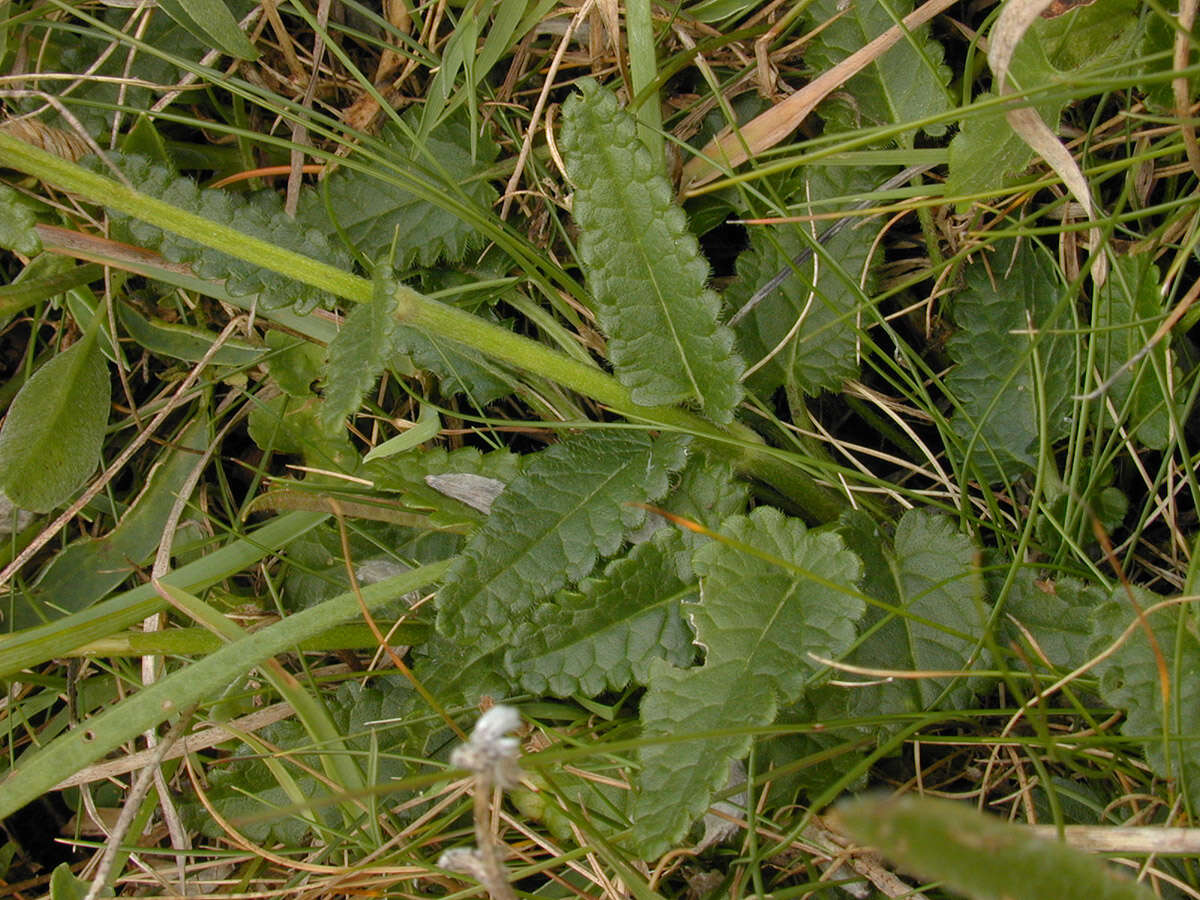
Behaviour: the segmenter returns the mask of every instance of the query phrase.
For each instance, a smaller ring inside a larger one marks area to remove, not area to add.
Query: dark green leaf
[[[901,124],[939,115],[952,107],[947,87],[951,72],[943,62],[943,48],[929,33],[929,25],[907,33],[905,39],[847,82],[843,90],[854,99],[850,103],[833,97],[820,106],[821,115],[837,130],[844,131],[864,127]],[[914,7],[912,0],[892,2],[854,2],[847,4],[841,0],[818,0],[807,9],[812,21],[830,24],[818,31],[805,53],[805,62],[817,71],[826,71],[860,49],[912,11]],[[945,132],[946,125],[928,127],[929,133],[938,136]],[[909,132],[901,139],[904,146],[911,146],[914,134]]]
[[[694,594],[697,587],[680,581],[674,559],[683,546],[677,532],[661,532],[654,540],[637,545],[628,556],[612,562],[600,577],[583,581],[579,593],[563,592],[534,610],[531,621],[517,628],[505,656],[505,667],[514,681],[532,694],[581,695],[592,696],[607,690],[622,691],[633,682],[646,683],[650,661],[661,657],[675,665],[687,666],[695,654],[691,631],[681,618],[680,601]]]
[[[242,31],[228,6],[220,0],[159,0],[158,5],[163,12],[202,41],[228,54],[241,59],[254,60],[259,56],[257,51]]]
[[[685,444],[671,437],[653,441],[641,432],[615,431],[579,435],[540,453],[494,502],[489,518],[456,561],[438,596],[438,628],[455,641],[476,640],[485,634],[498,643],[529,615],[536,602],[590,573],[599,556],[613,555],[627,535],[644,521],[645,511],[629,504],[656,500],[667,492],[669,474],[683,466]]]
[[[40,239],[34,229],[36,222],[36,216],[31,206],[14,190],[6,185],[0,184],[0,246],[31,257],[40,252],[42,247]]]
[[[359,304],[350,311],[333,341],[329,344],[324,374],[325,383],[324,402],[319,416],[328,430],[340,426],[346,417],[358,409],[364,395],[380,376],[390,356],[396,325],[395,281],[379,270],[375,275],[373,295],[370,302]]]
[[[1071,324],[1052,270],[1036,247],[1026,247],[1011,261],[1005,250],[992,256],[990,266],[974,265],[967,269],[965,289],[954,299],[954,316],[960,330],[948,343],[947,351],[958,364],[950,373],[946,383],[962,409],[950,420],[954,432],[970,447],[969,462],[981,479],[990,482],[1016,478],[1032,467],[1037,457],[1039,439],[1038,384],[1040,380],[1051,442],[1066,434],[1073,372],[1069,338],[1052,333]]]

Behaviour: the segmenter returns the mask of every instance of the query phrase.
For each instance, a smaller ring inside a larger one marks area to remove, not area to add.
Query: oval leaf
[[[107,422],[111,389],[107,368],[97,340],[98,328],[94,324],[83,339],[42,366],[21,389],[12,403],[0,435],[0,486],[17,507],[45,513],[67,500],[83,484],[97,465]]]

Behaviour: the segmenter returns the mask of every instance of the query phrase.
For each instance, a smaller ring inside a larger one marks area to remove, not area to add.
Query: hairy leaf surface
[[[684,465],[684,444],[673,437],[653,441],[642,433],[620,431],[580,435],[539,453],[495,501],[487,522],[473,537],[448,574],[438,598],[438,629],[450,638],[464,642],[489,633],[499,639],[511,633],[536,602],[589,573],[599,557],[614,554],[627,534],[644,522],[645,512],[629,503],[653,501],[667,492],[669,474]]]
[[[1003,633],[1007,638],[1002,644],[1013,642],[1027,645],[1030,637],[1037,646],[1028,651],[1039,659],[1044,656],[1050,664],[1063,671],[1071,671],[1087,660],[1094,610],[1106,602],[1107,593],[1099,587],[1071,578],[1039,579],[1033,569],[1023,567],[1019,570],[1003,603]],[[990,594],[995,597],[1004,579],[1004,570],[990,572],[987,579]]]
[[[868,668],[914,670],[969,671],[987,615],[982,599],[982,580],[975,569],[975,548],[949,518],[914,509],[906,512],[898,524],[891,547],[886,544],[873,522],[862,513],[851,514],[842,531],[851,547],[862,556],[868,573],[863,589],[872,597],[902,611],[895,614],[871,606],[861,626],[866,636],[849,657],[851,663]],[[888,715],[937,708],[962,708],[978,690],[971,679],[942,676],[917,679],[900,679],[858,686],[847,693],[853,715]]]
[[[334,223],[357,250],[372,259],[386,259],[395,248],[394,264],[397,268],[432,267],[440,261],[459,262],[471,248],[479,246],[483,237],[465,217],[473,209],[485,216],[496,198],[496,191],[481,175],[497,155],[497,147],[489,141],[479,141],[476,158],[472,158],[470,125],[462,115],[446,119],[423,140],[427,153],[417,153],[410,135],[394,124],[385,126],[381,135],[387,164],[381,164],[378,175],[347,168],[338,169],[327,181],[329,207]],[[312,196],[301,213],[310,223],[328,222],[325,205]],[[415,127],[417,116],[409,115],[404,120]]]
[[[1138,626],[1117,651],[1096,666],[1102,698],[1127,714],[1120,732],[1140,744],[1153,771],[1161,777],[1178,779],[1185,796],[1200,790],[1200,748],[1197,744],[1200,726],[1200,645],[1190,607],[1172,606],[1147,615],[1165,660],[1170,684],[1169,707],[1165,718],[1158,665],[1144,629]],[[1123,588],[1115,588],[1110,601],[1095,610],[1090,655],[1102,653],[1136,618]],[[1134,591],[1138,603],[1144,610],[1163,599],[1135,586]]]
[[[662,658],[677,666],[688,666],[695,653],[692,632],[681,617],[680,601],[695,594],[696,586],[681,581],[674,561],[683,544],[677,532],[662,531],[653,540],[635,546],[629,555],[611,562],[600,577],[583,581],[578,592],[561,591],[554,600],[537,606],[530,622],[521,624],[510,639],[505,658],[506,669],[515,682],[532,694],[593,696],[606,690],[621,691],[634,682],[645,683],[651,660]]]
[[[855,639],[855,624],[865,608],[854,587],[863,572],[860,561],[834,532],[812,533],[802,523],[766,506],[744,515],[723,522],[719,532],[733,543],[713,542],[698,549],[693,564],[701,579],[700,602],[686,608],[706,657],[703,667],[681,670],[657,661],[650,669],[650,689],[640,708],[644,736],[655,737],[770,723],[779,704],[796,702],[823,666],[810,656],[839,658]],[[731,760],[745,754],[750,742],[746,735],[646,747],[640,755],[642,765],[635,808],[635,842],[643,856],[655,856],[681,839],[692,821],[709,806],[713,791],[722,786]]]
[[[381,374],[391,354],[396,324],[395,280],[377,272],[371,301],[357,305],[347,314],[341,328],[328,347],[324,376],[326,385],[320,417],[327,429],[336,427],[361,404],[364,395]]]
[[[869,272],[864,278],[873,239],[869,229],[845,229],[795,271],[736,325],[739,349],[752,367],[773,352],[772,359],[753,374],[747,383],[760,392],[767,392],[787,383],[810,395],[840,388],[845,380],[858,377],[857,342],[861,327],[857,312],[875,279]],[[736,311],[804,249],[814,247],[814,235],[800,231],[803,226],[787,225],[753,228],[750,248],[737,257],[737,279],[726,292],[727,304]],[[809,168],[797,213],[827,213],[830,207],[818,201],[868,192],[884,177],[878,169],[813,166]]]
[[[1047,839],[1022,826],[976,811],[967,803],[912,796],[867,796],[840,805],[835,811],[838,822],[861,843],[875,847],[900,866],[923,878],[942,882],[956,894],[981,900],[1042,900],[1050,897],[1101,900],[1151,900],[1155,895],[1132,880],[1106,868],[1104,862],[1062,842]]]
[[[774,721],[778,702],[771,682],[748,678],[744,661],[732,661],[690,669],[679,669],[662,660],[653,661],[650,671],[650,688],[640,705],[644,739],[666,741],[646,745],[638,752],[641,765],[633,807],[635,850],[645,859],[656,858],[679,843],[693,823],[707,811],[714,794],[725,786],[731,760],[746,756],[752,740],[749,734],[710,736],[706,732],[742,727],[750,730]],[[681,741],[677,738],[695,734],[696,739]]]
[[[664,176],[663,165],[638,141],[635,120],[620,108],[614,95],[589,78],[579,83],[582,94],[571,96],[564,105],[561,144],[569,175],[575,186],[572,212],[581,230],[578,248],[601,326],[609,337],[609,356],[619,381],[631,389],[634,402],[644,405],[692,402],[715,420],[729,421],[742,392],[737,380],[742,366],[732,350],[733,332],[718,323],[720,300],[706,285],[710,271]]]
[[[954,316],[960,330],[948,343],[947,351],[958,364],[946,381],[962,409],[950,419],[954,432],[972,448],[968,458],[981,479],[990,482],[1015,478],[1034,465],[1038,450],[1039,426],[1037,389],[1039,380],[1044,394],[1050,442],[1066,434],[1073,358],[1069,337],[1052,335],[1053,329],[1070,327],[1052,271],[1039,251],[1028,247],[1011,262],[1004,250],[991,258],[991,266],[975,265],[967,268],[965,289],[955,297]]]
[[[834,96],[820,107],[821,114],[838,131],[881,125],[900,124],[938,115],[952,108],[947,86],[951,72],[943,61],[943,48],[929,33],[929,25],[907,33],[904,40],[888,51],[845,85],[844,91],[854,98],[851,104]],[[855,0],[848,4],[841,0],[817,0],[807,11],[814,22],[831,22],[817,33],[805,53],[806,62],[817,71],[826,71],[870,42],[912,11],[915,5],[909,0]],[[927,129],[933,136],[944,134],[945,124]],[[904,145],[911,146],[914,132],[902,137]]]
[[[305,226],[284,212],[281,198],[270,190],[247,196],[216,189],[200,189],[195,182],[141,156],[110,153],[109,158],[114,161],[134,188],[176,206],[274,244],[340,268],[349,268],[349,257],[330,243],[322,230]],[[199,277],[225,281],[226,288],[233,297],[257,293],[263,308],[272,309],[290,305],[303,314],[318,306],[331,307],[334,299],[326,292],[207,247],[114,210],[111,214],[125,240],[158,252],[172,262],[189,264]],[[91,158],[87,162],[98,171],[106,171],[101,163]]]

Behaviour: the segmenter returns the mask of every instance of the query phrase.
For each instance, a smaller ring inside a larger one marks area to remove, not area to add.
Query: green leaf
[[[334,339],[329,345],[324,373],[325,387],[320,417],[322,424],[331,430],[341,425],[346,417],[357,410],[365,394],[379,377],[386,365],[392,349],[392,340],[396,327],[395,281],[380,269],[374,275],[372,299],[351,309]]]
[[[468,491],[463,499],[434,486],[447,476],[475,476],[505,485],[514,479],[521,470],[523,457],[505,450],[482,453],[474,448],[466,447],[451,451],[436,447],[420,450],[413,450],[397,456],[372,460],[361,469],[360,474],[372,481],[378,490],[403,494],[407,505],[428,513],[439,526],[481,522],[490,510],[490,502],[485,510],[479,509],[484,496]]]
[[[714,735],[707,733],[742,727],[748,730],[768,725],[775,719],[777,699],[770,683],[747,678],[745,662],[733,660],[692,669],[678,669],[663,660],[654,660],[650,666],[649,687],[640,707],[643,740],[663,742],[646,744],[639,752],[640,767],[632,809],[634,850],[644,859],[657,858],[680,842],[692,824],[708,810],[714,793],[725,787],[731,760],[743,757],[750,751],[750,734]],[[679,741],[683,736],[695,736],[692,740]]]
[[[710,273],[683,213],[673,202],[671,187],[664,176],[663,167],[638,140],[635,121],[618,106],[615,96],[589,78],[578,83],[583,94],[573,95],[564,103],[561,143],[569,176],[574,184],[573,214],[581,230],[578,249],[601,326],[609,337],[609,356],[619,381],[631,389],[634,403],[646,405],[692,402],[717,421],[728,422],[741,396],[741,364],[732,350],[733,332],[718,323],[720,300],[706,285]]]
[[[83,726],[67,732],[47,744],[27,750],[0,781],[0,818],[8,816],[57,784],[64,772],[77,772],[137,735],[172,717],[177,711],[214,696],[254,666],[335,625],[359,617],[362,603],[370,610],[377,609],[444,576],[446,564],[434,563],[345,594],[259,629],[174,672],[87,719]]]
[[[100,323],[98,318],[79,341],[41,366],[15,396],[0,433],[0,488],[18,508],[47,513],[70,498],[94,471],[99,461],[107,423],[111,390],[107,366],[97,339]]]
[[[301,399],[313,396],[313,383],[320,377],[324,353],[319,345],[281,331],[271,330],[266,333],[266,343],[271,352],[265,361],[270,375],[283,391],[291,397]]]
[[[1200,681],[1194,675],[1200,668],[1200,643],[1192,613],[1187,606],[1171,606],[1148,615],[1160,651],[1165,658],[1170,688],[1169,707],[1164,718],[1162,686],[1155,656],[1144,628],[1138,625],[1114,653],[1100,662],[1094,671],[1100,678],[1100,692],[1105,701],[1127,713],[1120,732],[1140,744],[1153,771],[1164,778],[1177,779],[1183,796],[1196,796],[1191,788],[1200,788],[1200,751],[1195,743],[1200,732]],[[1114,588],[1111,600],[1095,610],[1090,655],[1102,653],[1135,621],[1136,615],[1123,588]],[[1136,587],[1133,595],[1144,610],[1163,598]]]
[[[41,251],[42,247],[40,239],[34,229],[36,222],[36,216],[32,208],[17,191],[6,185],[0,183],[0,247],[12,250],[25,256],[32,257]]]
[[[951,72],[943,61],[943,47],[930,36],[929,25],[907,33],[905,39],[847,82],[843,90],[853,98],[852,102],[832,98],[820,106],[820,113],[835,131],[847,131],[863,127],[900,124],[942,114],[953,106],[947,88]],[[817,32],[805,53],[805,62],[816,71],[826,71],[860,49],[914,10],[913,0],[895,0],[891,2],[855,2],[847,4],[841,0],[818,0],[807,10],[811,20],[830,24]],[[933,136],[943,135],[947,127],[943,124],[925,129]],[[900,138],[903,146],[912,146],[915,131]]]
[[[858,842],[875,848],[907,870],[924,879],[937,881],[973,900],[1044,900],[1050,898],[1101,900],[1149,900],[1155,895],[1106,867],[1105,863],[1054,839],[1038,835],[1026,826],[1009,823],[979,812],[966,803],[911,796],[887,797],[870,796],[840,804],[835,811],[836,819]]]
[[[315,467],[347,472],[351,471],[359,464],[359,456],[343,430],[333,435],[325,429],[320,413],[321,401],[311,396],[305,401],[297,400],[284,394],[265,401],[255,399],[248,418],[248,433],[260,449],[279,453],[303,455],[307,464]]]
[[[981,661],[976,656],[979,635],[985,630],[987,610],[982,601],[982,581],[975,567],[976,548],[949,518],[914,509],[906,512],[898,524],[892,546],[887,546],[868,516],[856,512],[842,530],[849,545],[861,555],[869,573],[864,590],[876,599],[901,611],[893,614],[872,606],[861,626],[865,636],[847,661],[866,668],[923,671],[968,671]],[[861,685],[848,692],[852,715],[885,716],[936,708],[955,709],[964,707],[980,689],[975,679],[941,676],[916,679],[898,679]]]
[[[435,438],[441,429],[441,419],[435,408],[422,402],[416,423],[398,435],[376,446],[363,457],[364,464],[377,459],[386,458],[414,448]]]
[[[348,254],[330,244],[323,230],[305,225],[285,213],[280,196],[268,190],[247,196],[217,189],[201,189],[195,182],[143,157],[109,152],[108,158],[119,166],[132,187],[179,208],[289,250],[344,269],[349,267]],[[160,252],[168,261],[189,264],[199,278],[224,280],[226,290],[234,297],[256,294],[264,310],[290,306],[302,314],[318,306],[333,306],[331,294],[200,244],[114,210],[115,232],[121,239]],[[96,171],[108,171],[101,162],[92,157],[82,162]]]
[[[719,529],[725,541],[709,543],[696,552],[693,566],[701,578],[700,603],[685,606],[707,659],[701,668],[682,670],[657,661],[651,664],[649,690],[640,710],[645,738],[738,727],[755,727],[772,722],[778,703],[795,703],[823,667],[811,657],[837,658],[851,646],[864,605],[854,586],[863,573],[860,561],[834,532],[810,533],[802,523],[766,506],[729,520]],[[634,824],[636,845],[644,857],[656,856],[681,839],[691,822],[708,807],[713,792],[723,785],[731,761],[747,753],[750,737],[736,734],[669,745],[652,744],[642,751]]]
[[[244,60],[257,60],[258,53],[241,29],[227,5],[220,0],[159,0],[158,6],[168,16],[203,42],[225,53]]]
[[[680,601],[695,593],[696,587],[679,579],[674,558],[683,547],[678,533],[663,530],[654,540],[637,545],[630,554],[609,564],[601,577],[583,581],[579,593],[560,591],[553,601],[537,606],[530,621],[517,627],[505,656],[505,668],[514,681],[531,694],[594,696],[606,690],[621,691],[634,682],[645,683],[651,660],[661,658],[681,667],[690,664],[695,652],[691,631],[681,618]]]
[[[599,557],[614,554],[626,536],[644,521],[645,511],[629,504],[656,500],[667,492],[669,474],[684,465],[684,442],[671,437],[653,441],[641,432],[617,431],[578,435],[539,454],[493,503],[489,518],[456,561],[438,596],[438,628],[445,636],[461,641],[475,640],[485,635],[498,642],[529,615],[536,602],[588,574]]]
[[[211,348],[217,336],[201,328],[146,319],[127,303],[118,303],[116,307],[116,316],[127,334],[141,346],[155,353],[190,362],[197,362],[204,358]],[[235,338],[229,338],[208,358],[212,364],[245,367],[255,364],[264,354],[263,348]]]
[[[1033,569],[1023,566],[1017,573],[1003,604],[1005,645],[1014,642],[1027,645],[1027,633],[1037,645],[1027,651],[1031,658],[1038,659],[1044,655],[1055,668],[1063,672],[1070,672],[1087,661],[1094,609],[1106,602],[1107,592],[1094,585],[1090,585],[1073,578],[1039,579]],[[1004,570],[989,572],[987,579],[989,591],[994,598],[1006,575]]]
[[[967,268],[965,288],[954,299],[954,318],[960,329],[948,342],[947,351],[957,364],[945,381],[961,409],[951,420],[952,431],[971,447],[968,462],[982,480],[990,483],[1015,478],[1034,466],[1037,457],[1039,433],[1037,382],[1042,381],[1050,441],[1067,434],[1074,356],[1069,338],[1051,332],[1071,326],[1053,272],[1040,251],[1030,246],[1011,261],[1005,250],[994,255],[990,266],[977,265]]]
[[[137,572],[141,564],[154,553],[164,536],[163,530],[172,507],[211,439],[207,415],[201,412],[193,415],[187,427],[169,443],[147,476],[145,485],[133,504],[110,533],[98,538],[84,538],[71,544],[54,556],[41,575],[34,589],[18,601],[7,624],[12,629],[24,628],[83,609],[98,601]]]
[[[752,367],[769,354],[786,338],[787,343],[747,380],[752,388],[765,394],[786,383],[809,395],[840,390],[844,381],[859,377],[858,342],[863,325],[857,318],[874,278],[862,282],[862,273],[870,258],[872,237],[867,230],[845,229],[768,295],[737,326],[738,348]],[[737,279],[726,292],[727,304],[735,311],[805,248],[813,246],[814,240],[793,225],[753,228],[750,248],[737,257]],[[848,167],[814,166],[807,168],[804,195],[810,201],[799,207],[798,213],[828,212],[829,206],[818,201],[870,192],[880,181],[879,170]]]
[[[423,143],[424,152],[418,154],[410,133],[391,123],[382,130],[384,163],[377,174],[341,168],[326,180],[328,211],[314,194],[301,207],[300,218],[319,227],[329,228],[329,214],[350,245],[369,259],[388,259],[394,248],[393,266],[402,270],[415,266],[432,267],[441,261],[458,262],[483,239],[470,220],[487,215],[498,194],[482,175],[499,150],[491,141],[479,141],[476,158],[471,157],[471,130],[464,117],[455,116],[437,126]],[[406,114],[404,121],[411,124],[414,117]]]
[[[712,542],[696,551],[693,566],[701,578],[701,602],[688,612],[709,665],[741,660],[746,677],[776,685],[785,704],[801,698],[806,684],[822,666],[810,657],[838,658],[852,643],[865,606],[855,587],[862,574],[862,563],[835,532],[811,533],[800,520],[786,517],[771,507],[760,507],[747,516],[734,517],[721,525],[721,535],[738,543]]]
[[[1110,0],[1104,3],[1090,5],[1052,19],[1036,19],[1017,44],[1008,74],[1015,88],[1030,90],[1057,83],[1067,84],[1073,73],[1121,61],[1137,52],[1139,4],[1134,0]],[[960,122],[960,130],[950,143],[947,193],[954,196],[993,192],[1015,181],[1036,157],[1034,152],[1012,129],[999,106],[982,111],[969,113]],[[1053,131],[1057,129],[1068,100],[1060,94],[1035,97],[1032,106]],[[976,96],[976,102],[994,98],[989,92]],[[1155,52],[1147,47],[1140,57]]]
[[[513,393],[512,381],[503,369],[476,351],[453,341],[438,337],[421,328],[400,325],[395,332],[393,346],[396,353],[406,356],[412,372],[427,372],[437,377],[439,389],[444,396],[464,395],[478,408]],[[479,313],[482,318],[490,318],[484,313]]]
[[[1101,380],[1105,382],[1148,344],[1154,331],[1154,324],[1163,314],[1158,271],[1149,253],[1136,256],[1119,255],[1113,261],[1111,272],[1100,292],[1100,299],[1095,311],[1095,338]],[[1143,363],[1117,377],[1108,393],[1120,418],[1118,422],[1107,421],[1111,428],[1128,420],[1136,438],[1151,449],[1163,450],[1170,440],[1170,415],[1162,399],[1171,395],[1171,388],[1156,377],[1156,371],[1166,378],[1167,351],[1170,341],[1168,336],[1152,350],[1148,358],[1153,364]],[[1110,416],[1105,405],[1105,420]]]
[[[92,882],[75,877],[68,863],[60,863],[51,874],[49,889],[50,900],[85,900],[89,893]],[[110,897],[114,896],[112,888],[106,886],[99,892],[98,897]]]

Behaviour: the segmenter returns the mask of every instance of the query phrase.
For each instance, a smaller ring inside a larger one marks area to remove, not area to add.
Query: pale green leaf
[[[847,660],[866,669],[967,672],[977,664],[978,636],[985,631],[987,610],[982,601],[982,581],[975,568],[976,548],[949,518],[914,509],[906,512],[898,524],[890,547],[867,516],[855,513],[843,531],[850,546],[861,555],[869,573],[863,588],[871,597],[898,610],[894,614],[872,606],[861,626],[865,636]],[[926,710],[963,708],[979,690],[977,681],[966,677],[932,676],[918,679],[898,679],[882,682],[872,679],[848,692],[851,713],[864,716],[890,715]]]
[[[770,682],[748,677],[746,660],[734,660],[693,669],[678,669],[663,660],[655,660],[650,666],[649,689],[641,704],[642,738],[649,741],[639,752],[640,767],[632,809],[634,848],[645,859],[657,858],[680,842],[692,824],[708,810],[714,793],[723,788],[728,778],[730,761],[745,756],[751,744],[751,734],[711,735],[706,732],[742,727],[748,730],[769,724],[775,718],[777,698]]]
[[[863,325],[859,311],[875,279],[862,276],[870,258],[873,235],[866,229],[845,229],[771,292],[736,326],[739,349],[751,367],[773,354],[748,380],[752,388],[764,393],[788,383],[807,395],[840,390],[845,380],[859,377],[858,344]],[[813,235],[800,230],[808,226],[786,225],[752,229],[750,248],[737,257],[737,279],[724,294],[729,308],[737,310],[776,273],[792,265],[792,259],[815,243]],[[830,207],[818,201],[867,193],[884,178],[878,170],[850,167],[813,166],[806,169],[805,184],[796,214],[827,213]]]
[[[391,354],[396,326],[395,281],[381,270],[374,275],[372,299],[353,308],[344,319],[342,326],[328,348],[324,373],[325,384],[324,399],[320,414],[321,423],[330,430],[339,426],[347,416],[357,410],[365,393],[376,381],[386,365]]]
[[[417,422],[398,435],[376,446],[363,457],[364,464],[377,459],[386,458],[416,447],[436,437],[441,428],[441,419],[435,408],[426,404],[421,404]]]
[[[116,317],[128,335],[141,346],[157,354],[191,362],[198,362],[207,356],[209,362],[219,365],[248,367],[256,363],[264,354],[263,348],[255,346],[247,341],[231,337],[227,338],[216,351],[208,355],[218,335],[201,328],[145,318],[127,303],[116,304]]]
[[[718,421],[729,421],[741,395],[741,364],[732,350],[733,332],[719,324],[720,300],[706,285],[710,273],[682,210],[675,205],[662,160],[655,160],[638,138],[635,120],[620,108],[614,95],[589,78],[578,83],[583,94],[572,95],[563,106],[564,125],[560,141],[569,175],[575,187],[572,211],[581,230],[578,249],[601,326],[609,338],[609,357],[619,381],[631,389],[634,402],[644,405],[690,402]]]
[[[621,691],[634,682],[645,683],[651,659],[663,658],[675,665],[687,666],[696,654],[691,631],[681,618],[680,601],[695,594],[696,586],[679,580],[674,557],[683,547],[678,533],[663,531],[651,541],[637,545],[629,555],[609,563],[602,576],[582,582],[579,593],[563,591],[533,611],[532,619],[518,627],[508,642],[504,666],[514,681],[531,694],[594,696],[606,690]]]
[[[111,388],[107,366],[98,341],[99,317],[82,339],[41,366],[15,396],[0,432],[0,488],[17,507],[46,513],[70,498],[95,469],[99,461],[108,418]]]
[[[949,110],[953,104],[947,88],[951,72],[943,61],[943,48],[929,33],[929,25],[907,33],[902,41],[846,83],[843,90],[854,99],[850,103],[835,96],[820,106],[820,112],[833,129],[842,131],[871,126],[897,125],[939,115]],[[848,4],[841,0],[818,0],[807,9],[812,21],[830,24],[818,32],[805,52],[805,62],[816,71],[826,71],[860,49],[914,10],[913,0],[857,0]],[[946,126],[942,124],[926,129],[937,137],[945,132]],[[914,133],[906,133],[900,141],[911,147]]]
[[[286,394],[294,398],[310,398],[313,394],[313,384],[320,376],[324,354],[320,346],[310,341],[276,330],[269,330],[266,335],[266,343],[271,352],[264,361],[272,378]]]
[[[1084,900],[1150,900],[1154,895],[1097,859],[1052,838],[1035,834],[1031,829],[979,812],[966,803],[907,795],[895,797],[866,796],[837,806],[836,819],[859,843],[876,848],[906,871],[928,880],[935,880],[973,900],[1045,900],[1049,898]]]
[[[1027,246],[1011,262],[1006,250],[992,256],[990,266],[975,265],[967,268],[965,289],[954,298],[954,317],[960,331],[951,338],[946,348],[957,364],[945,381],[961,408],[951,419],[952,430],[970,447],[969,462],[982,481],[994,482],[1017,477],[1033,466],[1038,453],[1039,427],[1037,387],[1040,380],[1049,428],[1048,439],[1054,441],[1067,432],[1074,359],[1069,338],[1052,332],[1072,325],[1053,271],[1037,248]]]
[[[1100,661],[1094,672],[1100,677],[1100,693],[1106,702],[1126,712],[1120,732],[1141,746],[1153,771],[1164,778],[1177,779],[1183,796],[1195,796],[1200,786],[1200,748],[1197,744],[1200,726],[1200,642],[1192,612],[1189,606],[1172,606],[1147,615],[1165,660],[1169,685],[1169,707],[1164,718],[1162,684],[1155,655],[1144,627],[1137,626],[1115,653]],[[1094,611],[1091,656],[1104,652],[1137,618],[1123,587],[1112,592],[1112,599]],[[1138,604],[1144,609],[1163,599],[1139,588],[1132,588]]]
[[[493,503],[489,518],[458,557],[438,596],[438,629],[453,640],[473,640],[488,633],[497,641],[530,614],[535,604],[569,582],[577,581],[591,571],[599,557],[614,554],[626,536],[644,521],[645,511],[629,504],[654,501],[667,492],[669,474],[684,465],[684,442],[668,437],[653,441],[641,432],[615,431],[579,435],[538,454]]]
[[[800,520],[786,517],[771,507],[760,507],[748,516],[737,516],[723,523],[719,532],[737,545],[714,541],[696,551],[693,564],[701,579],[701,600],[688,612],[709,666],[740,660],[746,675],[779,688],[782,702],[792,703],[802,697],[805,685],[823,666],[809,655],[838,659],[849,647],[855,638],[855,624],[864,612],[864,604],[855,587],[863,571],[858,557],[847,549],[841,537],[833,532],[811,533]]]

